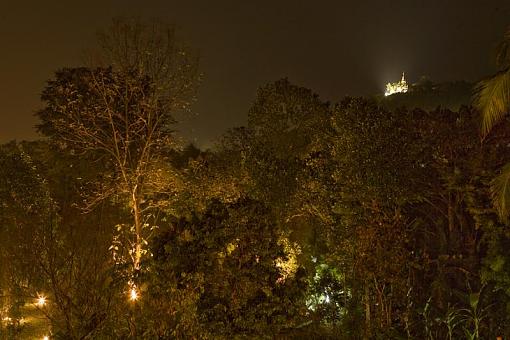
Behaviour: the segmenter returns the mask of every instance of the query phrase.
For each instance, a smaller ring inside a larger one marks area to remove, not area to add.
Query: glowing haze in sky
[[[459,80],[476,80],[494,71],[494,49],[510,22],[510,3],[506,0],[483,1],[477,0],[404,0],[310,1],[288,0],[230,1],[116,0],[54,1],[3,1],[0,5],[0,40],[2,44],[0,63],[0,141],[35,138],[33,111],[40,107],[39,94],[55,69],[79,65],[82,50],[93,45],[96,31],[107,25],[113,16],[140,16],[146,18],[156,17],[177,25],[181,38],[200,50],[202,70],[205,78],[194,110],[196,114],[188,118],[181,126],[182,133],[205,147],[227,128],[245,123],[247,113],[258,86],[287,76],[292,83],[311,88],[327,100],[335,101],[347,94],[359,95],[383,92],[386,82],[398,80],[404,70],[410,84],[424,74],[436,81]]]

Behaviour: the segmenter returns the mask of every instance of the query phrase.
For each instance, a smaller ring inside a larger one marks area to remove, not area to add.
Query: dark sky
[[[183,133],[205,146],[228,127],[243,124],[257,87],[286,76],[292,82],[312,89],[324,99],[334,101],[347,94],[360,95],[381,92],[387,81],[397,80],[403,70],[411,81],[416,81],[423,74],[435,81],[460,80],[475,80],[494,71],[494,50],[510,21],[510,2],[506,0],[362,0],[350,1],[248,0],[224,1],[160,0],[16,1],[1,0],[0,5],[0,39],[1,43],[0,72],[0,141],[36,138],[34,111],[41,106],[39,94],[54,71],[63,67],[81,65],[82,50],[94,45],[97,30],[108,25],[114,16],[140,16],[144,18],[158,18],[177,25],[180,37],[200,51],[204,80],[194,110],[196,114],[188,118],[181,128]]]

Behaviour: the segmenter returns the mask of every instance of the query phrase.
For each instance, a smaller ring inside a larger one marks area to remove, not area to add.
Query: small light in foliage
[[[137,291],[136,286],[133,286],[130,290],[129,296],[130,300],[134,302],[134,301],[138,300],[139,296],[138,292]]]
[[[47,335],[43,337],[43,340],[49,340],[49,335],[48,337]]]
[[[39,307],[41,307],[45,306],[47,301],[46,302],[46,297],[43,295],[39,295],[37,299],[36,305]]]

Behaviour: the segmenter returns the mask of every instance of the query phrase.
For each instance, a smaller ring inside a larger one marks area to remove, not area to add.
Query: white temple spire
[[[385,96],[388,96],[397,93],[406,93],[408,90],[408,85],[405,79],[405,71],[404,73],[403,71],[401,80],[399,82],[391,83],[387,83],[386,86]]]

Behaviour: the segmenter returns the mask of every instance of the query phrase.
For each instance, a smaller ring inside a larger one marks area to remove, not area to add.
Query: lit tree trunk
[[[141,216],[140,206],[138,194],[138,186],[136,185],[132,192],[133,215],[134,215],[135,230],[136,238],[135,243],[134,266],[135,270],[140,270],[141,252],[141,231],[142,227]]]

